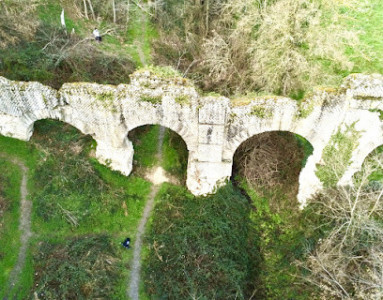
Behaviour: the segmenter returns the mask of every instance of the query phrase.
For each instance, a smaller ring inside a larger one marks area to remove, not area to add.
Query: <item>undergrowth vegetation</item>
[[[304,280],[318,288],[321,299],[381,299],[383,295],[383,266],[382,262],[383,252],[383,210],[381,198],[383,191],[382,181],[383,159],[381,149],[377,148],[366,160],[361,171],[355,174],[352,185],[344,187],[329,187],[310,201],[311,211],[310,217],[312,222],[308,223],[308,229],[322,233],[321,238],[314,248],[309,249],[306,258],[297,265],[307,272]],[[341,161],[336,161],[341,165],[345,163]],[[338,165],[333,169],[339,169]]]
[[[258,246],[262,258],[257,265],[259,271],[256,281],[256,288],[253,293],[254,299],[306,299],[316,294],[316,289],[302,280],[304,272],[296,266],[295,261],[304,260],[307,249],[313,246],[320,235],[312,230],[308,230],[307,225],[312,221],[307,218],[306,211],[302,214],[299,210],[296,198],[298,187],[298,177],[313,149],[310,143],[302,137],[288,132],[268,132],[253,137],[242,143],[234,155],[233,174],[236,184],[248,197],[253,208],[249,217],[255,229],[258,240]]]
[[[124,280],[122,269],[123,267],[121,256],[111,236],[102,234],[103,235],[94,235],[80,236],[60,242],[41,242],[36,250],[35,261],[35,280],[38,284],[34,289],[38,299],[124,299],[123,291],[117,289],[116,284]]]
[[[153,299],[248,299],[255,286],[254,279],[258,270],[256,267],[260,259],[260,254],[258,248],[258,238],[253,225],[249,217],[250,211],[250,206],[246,198],[237,190],[230,185],[218,190],[216,194],[208,197],[195,197],[180,187],[168,186],[163,187],[158,195],[148,240],[150,249],[145,264],[145,287],[147,292]]]
[[[311,226],[315,224],[310,216],[311,207],[306,208],[303,213],[299,211],[297,201],[282,191],[277,189],[272,191],[259,190],[252,188],[244,180],[240,186],[250,197],[253,208],[250,217],[254,225],[259,241],[259,250],[263,258],[258,265],[259,273],[257,280],[257,288],[254,292],[254,299],[299,299],[304,300],[317,295],[317,289],[303,280],[306,272],[297,266],[295,262],[304,260],[308,250],[313,248],[317,241],[321,236],[321,232],[316,232]]]
[[[58,2],[53,0],[13,1],[6,1],[0,2],[0,10],[4,12],[0,18],[0,37],[2,37],[0,44],[0,74],[14,80],[37,81],[59,88],[64,82],[86,81],[117,84],[123,82],[129,82],[129,76],[137,67],[150,62],[150,42],[156,35],[147,15],[135,6],[125,7],[122,2],[115,7],[116,15],[115,21],[111,15],[112,7],[99,1],[88,1],[86,10],[81,1],[64,1]],[[102,43],[97,43],[92,35],[92,31],[97,26],[104,38]],[[66,28],[60,26],[60,16],[64,8]],[[92,7],[88,6],[93,3]]]
[[[116,0],[103,2],[98,0],[86,1],[23,0],[15,1],[5,0],[0,3],[0,8],[4,13],[0,18],[0,74],[14,80],[36,80],[58,88],[66,81],[96,81],[102,83],[129,82],[129,76],[136,68],[150,63],[172,66],[183,75],[193,79],[206,91],[216,91],[226,95],[269,92],[300,98],[315,85],[339,85],[343,77],[356,72],[383,72],[381,48],[382,29],[380,23],[383,6],[379,0],[354,0],[350,1],[320,0],[294,0],[260,1],[240,0],[235,2],[210,0],[206,1],[145,1],[135,2]],[[91,33],[97,26],[103,36],[103,43],[95,43]],[[60,15],[64,8],[66,29],[60,26]]]

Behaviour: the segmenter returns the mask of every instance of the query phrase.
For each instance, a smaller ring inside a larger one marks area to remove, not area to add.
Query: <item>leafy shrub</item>
[[[36,263],[35,270],[35,282],[34,287],[31,292],[31,298],[34,293],[41,299],[120,299],[121,295],[116,295],[116,283],[123,279],[119,270],[121,262],[120,258],[110,236],[106,235],[101,235],[97,236],[83,236],[68,240],[61,243],[54,243],[44,242],[40,244],[34,258]]]
[[[250,208],[246,198],[229,184],[225,187],[218,190],[216,194],[208,197],[194,197],[181,188],[177,187],[168,187],[162,190],[159,195],[159,201],[155,208],[152,227],[149,236],[150,252],[145,263],[145,272],[144,276],[147,292],[155,298],[180,299],[247,299],[253,291],[257,271],[256,267],[260,259],[256,238],[249,216]]]

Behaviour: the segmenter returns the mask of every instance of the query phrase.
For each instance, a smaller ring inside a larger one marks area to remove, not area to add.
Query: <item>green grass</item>
[[[21,176],[21,172],[18,166],[0,157],[0,167],[2,171],[0,175],[0,204],[6,204],[3,216],[0,211],[0,243],[2,245],[0,249],[0,273],[0,298],[3,298],[8,287],[8,281],[10,273],[14,266],[17,260],[18,252],[20,245],[20,233],[18,228],[19,222],[20,192]],[[1,212],[1,205],[0,206],[0,210]]]
[[[33,278],[34,270],[31,250],[29,248],[28,250],[26,259],[25,264],[19,278],[19,281],[15,283],[15,285],[13,288],[12,292],[8,294],[8,299],[21,300],[28,299],[28,296],[31,288],[33,284]]]
[[[383,34],[383,27],[382,23],[383,15],[383,2],[379,0],[359,0],[356,9],[343,8],[342,11],[345,17],[344,24],[346,27],[357,31],[361,43],[361,47],[349,48],[347,53],[355,64],[352,73],[375,73],[373,72],[383,73],[383,42],[382,38]]]
[[[155,29],[151,23],[149,16],[147,15],[134,5],[130,12],[130,21],[127,28],[125,36],[128,44],[140,43],[143,54],[145,58],[146,64],[150,64],[152,60],[151,57],[151,41],[157,37],[157,33]],[[134,58],[138,66],[143,66],[138,54],[137,49],[135,49]]]
[[[165,171],[179,179],[181,183],[185,183],[188,161],[188,152],[187,147],[182,137],[175,132],[167,128],[165,130],[162,153],[162,161],[158,160],[157,152],[158,144],[158,138],[160,126],[158,125],[146,125],[134,129],[129,134],[129,139],[133,142],[134,152],[134,166],[139,167],[150,168],[157,165],[162,166]]]
[[[177,177],[181,179],[181,183],[186,181],[187,168],[188,160],[188,152],[187,147],[183,139],[178,134],[171,130],[167,129],[165,133],[163,145],[163,149],[162,166],[164,170]]]
[[[35,147],[31,144],[27,142],[7,137],[0,135],[0,152],[7,155],[8,158],[18,158],[22,160],[28,167],[34,167],[38,158],[38,154],[35,150]]]
[[[13,246],[17,245],[16,249],[18,248],[19,242],[18,221],[20,196],[19,191],[21,178],[16,179],[12,174],[19,174],[16,176],[21,176],[18,166],[10,163],[9,160],[14,159],[19,159],[29,168],[28,181],[28,189],[30,193],[32,192],[34,187],[32,175],[37,162],[39,158],[39,153],[36,151],[35,146],[30,143],[11,138],[0,136],[0,151],[7,159],[2,158],[2,162],[4,163],[3,174],[11,177],[12,187],[14,195],[11,197],[18,202],[13,202],[12,207],[12,218],[5,224],[8,224],[7,233],[12,236],[12,240],[4,241],[0,241],[2,245],[2,249],[5,249],[9,259],[13,259],[13,264],[16,260],[18,253]],[[8,296],[14,299],[25,299],[33,282],[33,270],[31,253],[28,251],[25,265],[19,281],[13,289],[14,293]],[[8,262],[8,266],[4,266],[7,264],[7,258],[0,258],[0,270],[7,269],[6,275],[7,277],[12,266]],[[1,185],[0,188],[6,188],[7,184],[7,181],[0,180]],[[0,281],[0,287],[5,288],[2,281]],[[0,289],[0,298],[4,291]],[[11,216],[9,215],[5,215],[5,220]],[[0,280],[4,280],[4,277]]]
[[[158,159],[156,155],[157,151],[158,138],[159,130],[159,125],[150,125],[146,126],[142,126],[134,129],[129,134],[129,139],[133,142],[134,152],[134,164],[138,166],[145,167],[152,167],[158,164]]]
[[[298,205],[292,206],[292,201],[284,194],[275,190],[270,195],[262,196],[256,191],[243,182],[241,186],[244,189],[250,198],[253,206],[250,217],[259,238],[259,250],[262,256],[262,260],[259,265],[258,289],[255,298],[258,299],[291,299],[302,300],[310,298],[315,290],[311,286],[303,285],[301,279],[303,275],[302,271],[296,266],[295,262],[304,258],[309,245],[314,243],[311,233],[306,230],[304,214],[299,211]],[[275,210],[275,206],[271,201],[285,202],[283,209]]]

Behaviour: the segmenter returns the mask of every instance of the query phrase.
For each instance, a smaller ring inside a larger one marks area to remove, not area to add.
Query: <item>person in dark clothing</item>
[[[122,242],[122,244],[125,248],[129,249],[130,247],[130,238],[126,238],[124,242]]]

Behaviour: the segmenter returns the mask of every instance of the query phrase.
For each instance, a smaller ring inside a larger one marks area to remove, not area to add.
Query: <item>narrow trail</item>
[[[134,250],[133,255],[133,261],[132,265],[130,282],[127,290],[127,294],[130,299],[135,300],[139,300],[139,285],[140,281],[141,259],[141,254],[143,238],[144,233],[147,222],[153,208],[155,196],[157,194],[160,184],[165,181],[164,180],[158,181],[153,184],[145,207],[144,212],[139,224],[137,233],[133,247]],[[157,154],[158,161],[162,161],[162,146],[164,137],[165,129],[164,127],[160,127],[159,135],[158,136]]]
[[[28,195],[27,184],[27,179],[28,169],[25,164],[18,160],[13,159],[12,162],[16,165],[18,165],[22,172],[22,180],[20,188],[21,200],[19,221],[20,239],[21,245],[20,247],[16,264],[10,274],[8,281],[8,290],[4,296],[3,300],[7,300],[9,296],[13,293],[16,285],[19,280],[20,276],[25,264],[27,252],[29,244],[29,240],[32,235],[31,228],[31,218],[32,202],[26,199]]]
[[[142,66],[146,66],[147,65],[147,61],[146,60],[145,55],[142,49],[142,43],[145,43],[145,37],[143,37],[143,39],[141,41],[137,41],[137,40],[133,43],[136,45],[138,54],[141,62]],[[146,21],[145,16],[141,8],[140,13],[140,19],[142,27],[142,34],[146,34]],[[141,6],[143,6],[142,0],[141,2],[140,0]]]
[[[137,41],[134,42],[137,48],[137,51],[139,55],[140,60],[143,66],[146,66],[146,61],[145,56],[142,49],[142,45],[141,42]]]

